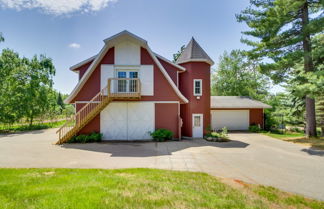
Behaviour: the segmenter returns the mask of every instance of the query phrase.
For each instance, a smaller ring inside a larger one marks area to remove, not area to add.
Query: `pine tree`
[[[3,42],[4,40],[4,38],[1,32],[0,35],[0,42]]]
[[[291,69],[303,60],[304,66],[303,68],[305,72],[311,72],[315,71],[312,55],[312,49],[311,36],[321,33],[324,26],[324,18],[322,14],[323,6],[320,0],[250,0],[251,6],[242,11],[237,17],[239,22],[245,22],[252,30],[243,32],[243,34],[254,37],[253,41],[245,38],[241,41],[252,47],[248,54],[252,58],[267,58],[269,59],[260,66],[262,72],[271,76],[275,83],[279,83],[284,81],[291,76]],[[306,112],[306,136],[316,136],[315,101],[311,96],[305,94]],[[256,37],[258,40],[254,41]]]
[[[63,101],[61,93],[59,93],[57,99],[57,104],[60,108],[60,112],[62,115],[62,112],[65,107],[65,105]]]
[[[185,45],[182,45],[180,49],[177,53],[173,54],[173,62],[175,63],[185,48]]]

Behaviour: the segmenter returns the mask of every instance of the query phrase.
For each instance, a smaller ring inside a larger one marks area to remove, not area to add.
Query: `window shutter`
[[[108,83],[108,78],[114,78],[114,65],[108,65],[104,64],[106,65],[101,65],[101,73],[100,84],[100,88],[102,89],[106,87]],[[111,88],[113,91],[113,87],[111,84]],[[106,94],[107,96],[107,93]]]
[[[153,96],[154,94],[154,70],[153,65],[141,65],[140,73],[141,89],[141,94],[145,96]]]

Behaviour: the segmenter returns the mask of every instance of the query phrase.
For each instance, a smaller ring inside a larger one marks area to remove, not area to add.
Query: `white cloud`
[[[30,9],[39,9],[45,12],[50,14],[59,15],[68,14],[76,12],[93,12],[98,11],[108,6],[109,3],[119,1],[117,0],[0,0],[0,6],[4,8],[17,9],[15,10]]]
[[[72,43],[68,45],[70,48],[78,49],[82,46],[80,44],[76,43]]]

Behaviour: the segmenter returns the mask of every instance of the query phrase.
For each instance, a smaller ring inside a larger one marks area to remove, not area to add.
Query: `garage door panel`
[[[136,140],[151,139],[151,138],[148,132],[150,131],[154,131],[155,123],[154,114],[155,112],[154,107],[154,103],[150,102],[112,102],[102,111],[100,119],[101,121],[100,125],[104,140]]]
[[[230,130],[248,130],[249,124],[249,110],[213,110],[211,111],[212,117],[212,128],[216,130],[219,130],[223,128],[223,127],[227,127],[229,131]]]
[[[128,103],[128,139],[133,140],[140,139],[151,139],[151,138],[148,132],[150,132],[154,131],[154,103],[150,103],[146,102],[147,103]]]
[[[110,103],[101,113],[100,117],[101,123],[100,121],[101,130],[100,128],[104,140],[126,140],[127,138],[127,131],[125,127],[126,127],[127,123],[127,103]]]

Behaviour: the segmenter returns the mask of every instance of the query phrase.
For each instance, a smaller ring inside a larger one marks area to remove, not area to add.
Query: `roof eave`
[[[213,64],[215,63],[211,60],[205,59],[187,59],[189,60],[185,60],[181,61],[175,63],[178,64],[182,64],[190,62],[204,62],[210,65],[211,66],[215,65]]]
[[[166,58],[156,53],[154,53],[154,55],[166,62],[177,68],[182,72],[186,71],[187,70],[183,67],[175,63],[174,63]]]
[[[147,45],[147,41],[136,35],[126,30],[125,30],[121,32],[108,38],[103,40],[105,44],[106,44],[112,40],[113,40],[117,37],[124,35],[128,35],[133,38],[140,42],[144,45]]]
[[[211,106],[211,109],[236,109],[240,108],[253,109],[268,109],[273,107],[269,105],[264,104],[266,105],[262,106],[252,106],[254,107],[248,106],[234,106],[236,107],[232,106]]]
[[[74,65],[69,68],[71,71],[74,71],[78,68],[85,64],[89,63],[89,62],[94,60],[98,55],[95,55],[91,57],[78,63]]]

